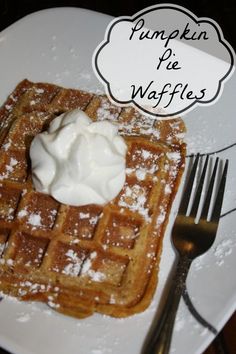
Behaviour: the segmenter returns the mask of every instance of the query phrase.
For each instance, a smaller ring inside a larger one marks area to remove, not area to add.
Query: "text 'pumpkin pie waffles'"
[[[162,239],[173,199],[177,191],[184,164],[185,154],[185,145],[182,141],[185,129],[183,121],[179,119],[159,121],[142,116],[132,108],[120,108],[112,105],[105,96],[100,96],[74,89],[65,89],[52,84],[34,83],[24,80],[16,88],[0,110],[1,133],[0,168],[0,287],[1,293],[13,295],[22,300],[35,300],[45,302],[59,312],[82,318],[91,315],[94,311],[118,317],[127,316],[144,310],[149,304],[156,288],[158,267],[162,245]],[[94,121],[107,119],[118,125],[120,133],[124,138],[128,148],[126,158],[126,181],[119,195],[109,203],[103,206],[94,204],[78,207],[61,204],[48,195],[36,192],[32,183],[29,153],[29,147],[34,136],[47,128],[52,119],[62,113],[79,107]]]

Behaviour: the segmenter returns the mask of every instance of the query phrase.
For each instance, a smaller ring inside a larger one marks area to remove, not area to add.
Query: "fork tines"
[[[193,164],[185,189],[179,210],[179,214],[186,215],[190,208],[189,216],[196,218],[201,204],[202,199],[201,196],[206,189],[206,196],[201,209],[200,214],[200,218],[209,221],[218,222],[220,216],[225,186],[228,167],[228,160],[225,161],[223,171],[222,173],[222,165],[223,161],[220,163],[219,157],[216,158],[214,162],[214,158],[207,155],[205,158],[204,164],[203,166],[204,155],[197,154],[196,156],[191,156],[194,160]],[[206,185],[206,175],[211,172],[213,163],[214,163],[213,170],[211,174],[210,180],[208,185]],[[198,177],[198,173],[202,165],[203,165],[199,180]],[[196,193],[195,190],[195,184],[196,186]],[[211,210],[211,205],[212,207],[212,213]],[[214,200],[215,194],[216,196]]]

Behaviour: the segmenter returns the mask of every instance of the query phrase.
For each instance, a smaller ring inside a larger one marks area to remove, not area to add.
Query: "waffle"
[[[16,88],[0,110],[0,145],[0,291],[23,300],[32,300],[45,302],[55,310],[74,317],[82,318],[98,312],[116,317],[128,316],[146,309],[150,302],[155,291],[163,237],[173,199],[178,187],[184,164],[185,154],[185,146],[182,140],[185,129],[182,119],[158,121],[142,116],[132,108],[122,108],[112,105],[106,96],[100,96],[79,90],[62,88],[52,84],[36,83],[24,80]],[[126,180],[122,190],[116,198],[106,205],[89,205],[78,207],[61,204],[48,195],[35,192],[32,182],[29,154],[30,143],[36,134],[46,129],[53,118],[62,113],[75,108],[79,108],[85,111],[93,121],[107,119],[118,125],[120,133],[124,138],[128,147],[126,159]]]

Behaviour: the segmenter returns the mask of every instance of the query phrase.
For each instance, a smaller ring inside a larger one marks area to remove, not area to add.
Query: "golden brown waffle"
[[[142,311],[149,305],[157,283],[157,271],[161,250],[162,240],[172,201],[178,187],[183,167],[185,154],[185,145],[181,142],[185,128],[182,120],[155,121],[142,116],[132,108],[120,108],[111,104],[105,96],[99,96],[73,89],[65,89],[51,84],[34,83],[24,80],[17,87],[0,110],[1,135],[0,140],[0,291],[23,300],[33,300],[44,301],[57,310],[66,314],[82,318],[90,315],[95,311],[118,317],[125,316]],[[108,119],[119,125],[119,131],[124,137],[128,146],[126,161],[127,175],[125,184],[119,195],[110,203],[104,206],[92,205],[77,207],[60,204],[48,195],[37,193],[33,188],[30,171],[29,148],[33,136],[45,129],[53,118],[61,113],[75,108],[81,108],[94,120]]]

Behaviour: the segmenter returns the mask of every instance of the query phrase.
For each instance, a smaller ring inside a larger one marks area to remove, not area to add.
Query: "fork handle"
[[[180,300],[185,284],[186,279],[192,260],[185,256],[181,256],[178,260],[173,277],[171,286],[161,315],[155,322],[152,327],[143,351],[142,350],[142,354],[168,354],[169,352],[174,324],[177,311]]]

